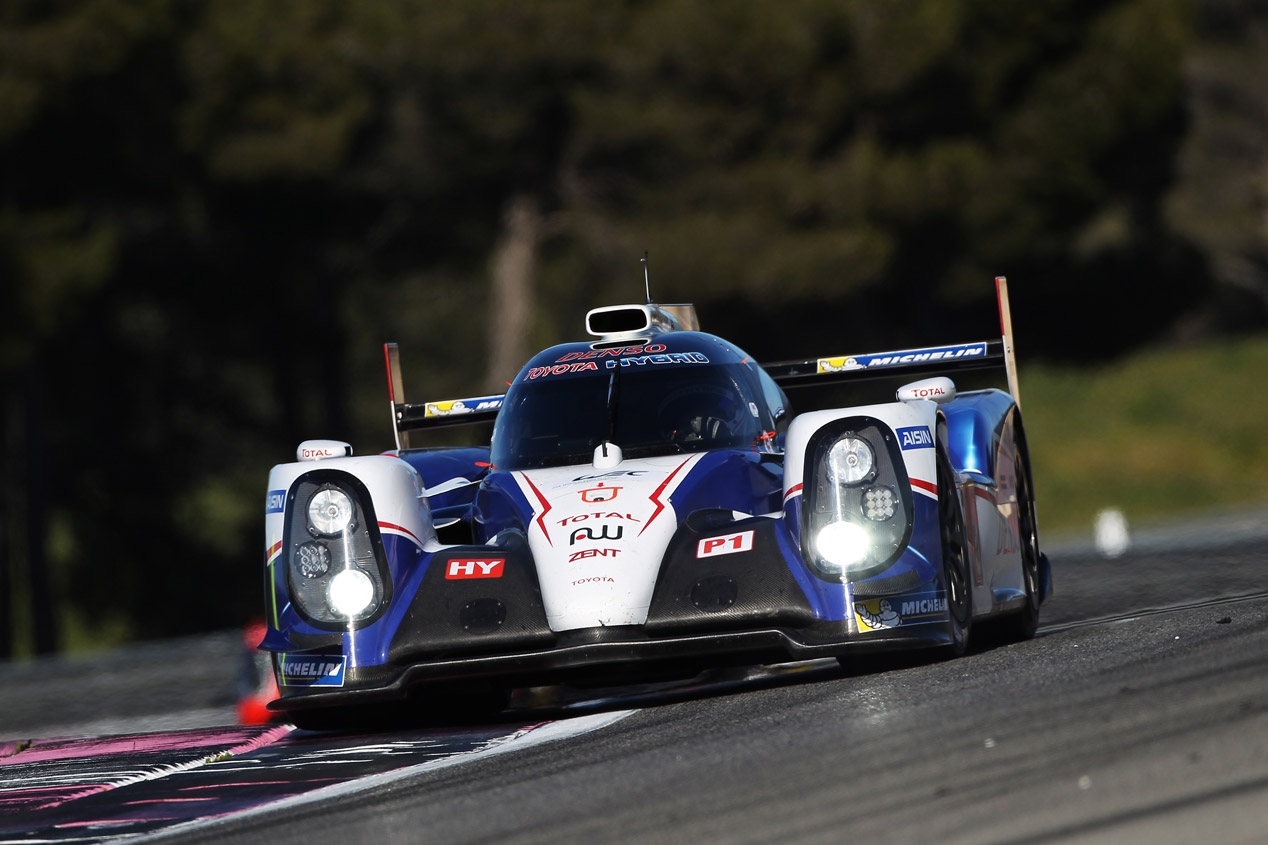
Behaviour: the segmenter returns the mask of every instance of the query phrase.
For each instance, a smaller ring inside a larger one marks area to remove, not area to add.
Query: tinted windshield
[[[736,364],[702,364],[641,370],[626,369],[602,371],[577,377],[561,377],[519,382],[508,392],[493,432],[492,461],[497,468],[508,470],[591,462],[595,448],[610,436],[628,458],[723,448],[748,448],[772,423],[750,380],[751,374]],[[608,402],[611,374],[616,373],[614,409],[609,417]]]

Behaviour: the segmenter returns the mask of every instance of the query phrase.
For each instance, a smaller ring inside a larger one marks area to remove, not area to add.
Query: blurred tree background
[[[735,338],[761,360],[967,339],[995,331],[992,276],[1008,274],[1025,357],[1080,365],[1144,347],[1263,328],[1268,321],[1268,9],[1264,0],[1044,0],[1007,4],[949,0],[739,0],[722,4],[682,0],[422,2],[418,0],[7,0],[0,16],[0,656],[234,626],[256,611],[259,595],[265,472],[310,436],[350,440],[362,454],[392,447],[380,343],[400,340],[411,397],[455,397],[502,385],[532,348],[576,336],[587,308],[642,297],[641,254],[650,249],[656,299],[696,302],[709,330]]]

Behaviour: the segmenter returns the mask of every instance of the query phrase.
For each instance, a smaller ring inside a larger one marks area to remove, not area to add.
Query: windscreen
[[[642,457],[725,448],[748,448],[773,423],[751,380],[751,375],[737,364],[700,364],[640,369],[620,369],[518,382],[507,394],[494,429],[491,460],[498,469],[509,470],[589,463],[597,446],[606,439],[621,447],[625,457]]]

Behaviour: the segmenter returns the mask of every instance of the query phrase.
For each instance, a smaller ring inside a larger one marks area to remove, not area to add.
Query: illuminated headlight
[[[832,582],[864,580],[880,574],[898,561],[910,539],[914,525],[913,497],[898,436],[890,426],[869,416],[845,417],[825,423],[808,441],[803,468],[804,487],[801,535],[804,560],[817,576]]]
[[[371,610],[375,597],[374,584],[368,575],[359,569],[345,569],[336,574],[330,581],[327,594],[330,607],[335,613],[350,620],[354,620]]]
[[[864,494],[863,504],[864,514],[869,520],[878,521],[890,520],[895,514],[896,495],[890,487],[878,486],[867,489]]]
[[[384,547],[378,532],[373,499],[361,480],[341,471],[318,469],[302,475],[287,493],[286,526],[283,541],[286,548],[286,589],[290,605],[305,622],[325,630],[352,630],[373,623],[392,601],[393,587]]]
[[[849,485],[857,484],[865,480],[871,475],[875,462],[871,447],[862,439],[846,436],[837,441],[831,448],[827,456],[826,469],[829,480],[836,484]]]
[[[350,497],[339,488],[324,488],[313,495],[309,502],[307,511],[310,524],[317,533],[324,535],[335,535],[341,533],[352,523],[354,508]]]
[[[867,559],[871,544],[868,531],[857,523],[845,521],[835,521],[824,525],[816,534],[816,546],[822,562],[838,573],[844,573]]]

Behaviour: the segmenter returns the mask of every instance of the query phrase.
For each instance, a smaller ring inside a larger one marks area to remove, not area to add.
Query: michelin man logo
[[[855,603],[855,610],[861,624],[871,630],[894,628],[899,627],[902,623],[902,618],[892,607],[888,600],[882,599],[879,603],[869,602],[861,602]],[[874,604],[877,608],[873,611],[867,605]]]
[[[839,357],[837,358],[828,358],[818,359],[818,365],[817,369],[818,373],[832,373],[864,369],[864,365],[860,364],[854,357]]]

